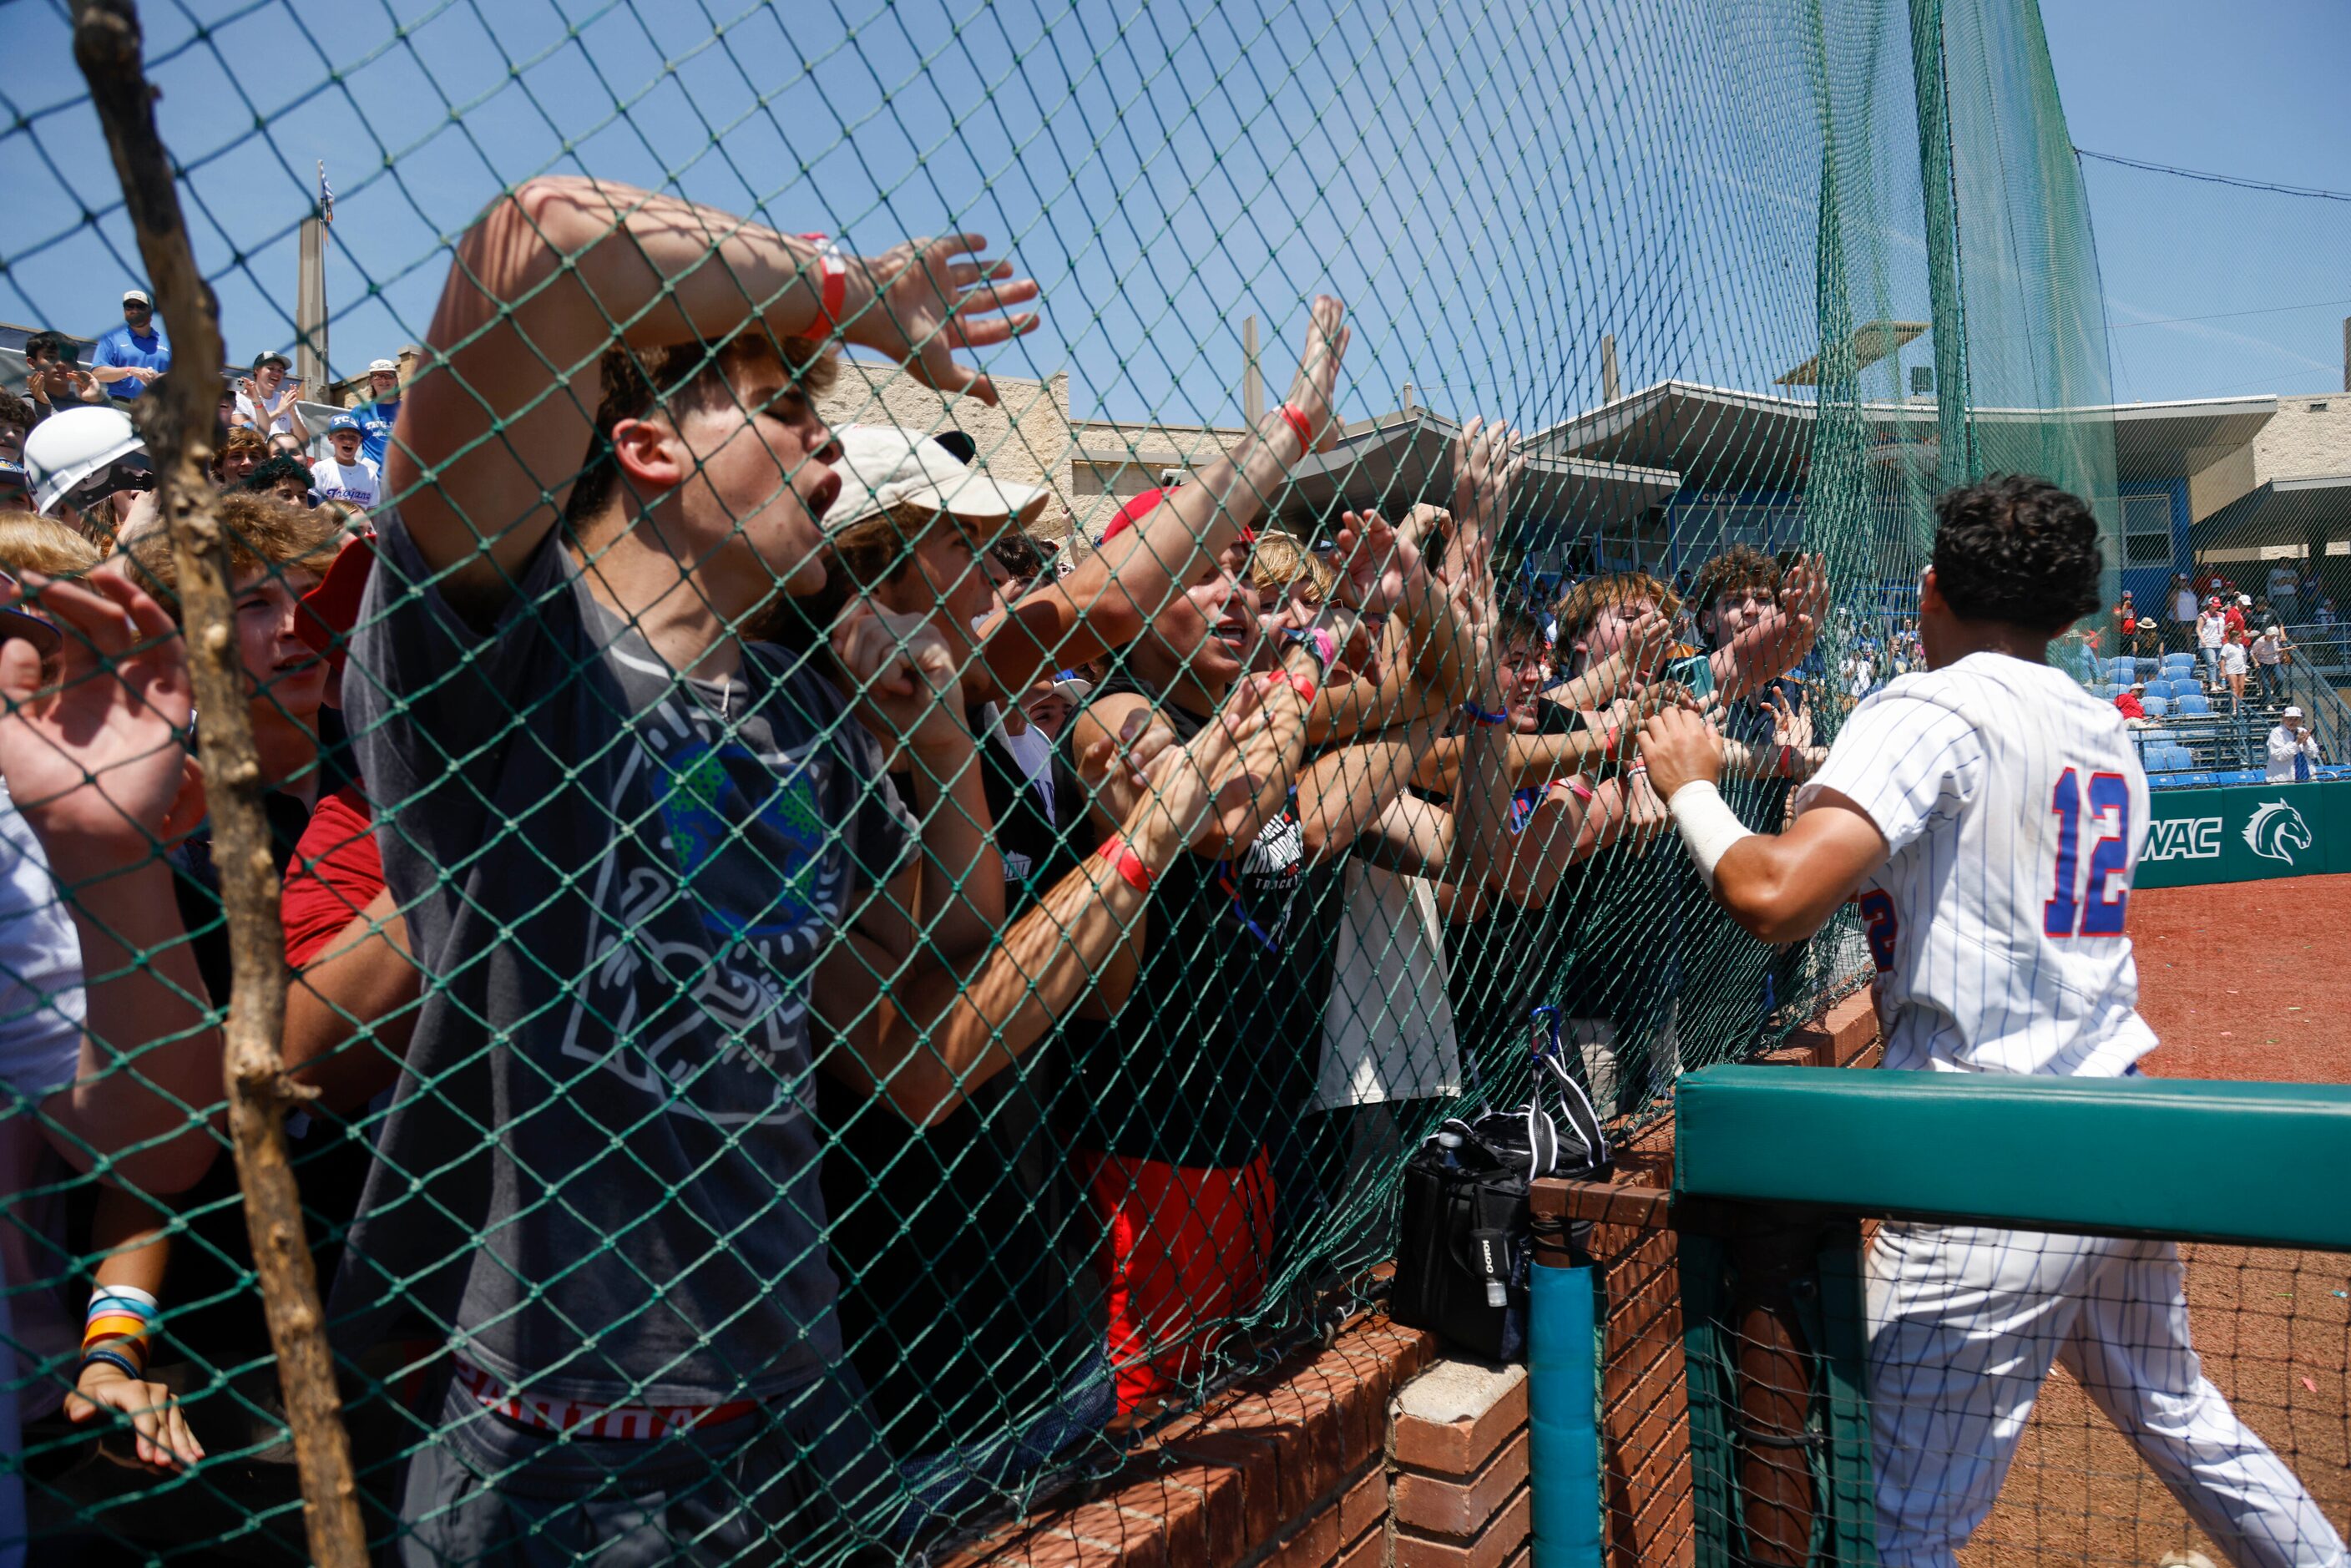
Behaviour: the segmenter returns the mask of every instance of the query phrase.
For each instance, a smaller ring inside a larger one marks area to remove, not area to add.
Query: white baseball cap
[[[836,530],[902,505],[945,512],[961,518],[1029,520],[1042,509],[1050,493],[1042,488],[994,480],[978,463],[967,467],[937,442],[915,431],[896,426],[849,425],[835,431],[843,455],[835,466],[843,486],[822,519],[827,530]]]
[[[127,304],[134,302],[152,305],[150,296],[144,291],[134,288],[123,292],[121,302]]]
[[[398,374],[398,365],[393,360],[379,358],[371,361],[367,368],[370,373],[385,372]]]
[[[2283,710],[2282,717],[2299,718],[2305,716],[2299,706],[2290,706]]]

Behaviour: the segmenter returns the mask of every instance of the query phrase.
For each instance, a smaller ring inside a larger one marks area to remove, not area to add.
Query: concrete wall
[[[2252,444],[2256,484],[2282,478],[2301,478],[2351,475],[2351,393],[2279,394],[2277,413],[2262,429]]]
[[[1123,500],[1156,485],[1165,470],[1186,471],[1221,454],[1241,433],[1211,427],[1088,420],[1072,417],[1066,371],[1044,380],[994,376],[1000,403],[994,408],[971,398],[946,398],[890,366],[845,358],[837,386],[820,402],[820,411],[831,423],[891,423],[931,433],[957,429],[973,439],[978,461],[999,477],[1050,488],[1055,497],[1034,532],[1059,540],[1076,528],[1082,541],[1097,536]]]

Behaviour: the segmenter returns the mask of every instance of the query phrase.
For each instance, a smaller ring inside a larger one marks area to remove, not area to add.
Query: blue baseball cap
[[[329,422],[327,428],[329,434],[348,431],[357,434],[364,434],[363,426],[355,416],[348,413],[335,414]]]

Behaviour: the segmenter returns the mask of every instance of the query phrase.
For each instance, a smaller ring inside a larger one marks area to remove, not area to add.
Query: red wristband
[[[1097,857],[1112,862],[1120,877],[1139,891],[1148,894],[1155,879],[1155,873],[1122,836],[1114,835],[1102,842],[1095,853]]]
[[[1276,677],[1286,682],[1299,695],[1303,701],[1310,703],[1313,701],[1319,690],[1316,683],[1309,677],[1292,673],[1282,672]]]
[[[815,328],[827,337],[838,333],[846,303],[846,267],[840,255],[838,246],[822,233],[808,233],[795,236],[820,247],[816,260],[819,270],[819,308]]]
[[[1277,411],[1300,440],[1302,454],[1311,452],[1313,440],[1313,432],[1311,423],[1305,413],[1291,403],[1285,402]]]

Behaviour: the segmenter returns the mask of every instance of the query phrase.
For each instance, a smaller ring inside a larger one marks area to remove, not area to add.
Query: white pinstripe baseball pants
[[[2051,1363],[2060,1359],[2194,1519],[2240,1568],[2343,1568],[2344,1544],[2301,1484],[2204,1376],[2190,1343],[2182,1267],[2170,1243],[1972,1228],[1888,1224],[1881,1226],[1868,1260],[1869,1382],[1879,1556],[1886,1568],[1946,1568],[1991,1510]]]

